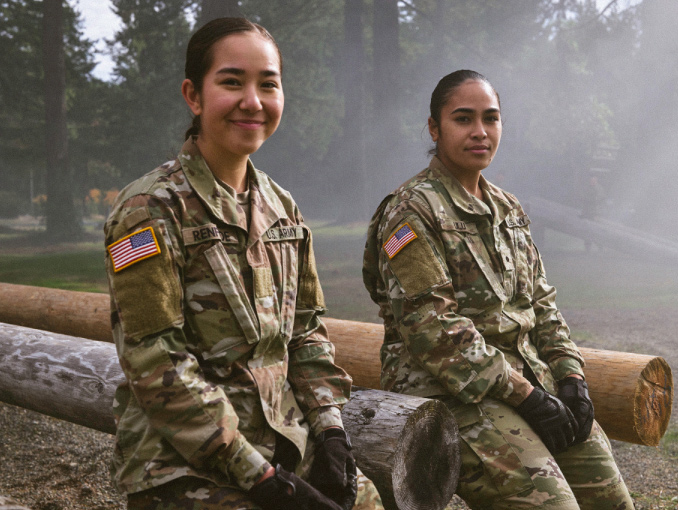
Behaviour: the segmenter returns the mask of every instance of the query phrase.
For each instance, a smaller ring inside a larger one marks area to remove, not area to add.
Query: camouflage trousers
[[[571,447],[565,452],[553,456],[526,422],[509,405],[487,397],[481,404],[451,408],[458,420],[462,442],[462,466],[457,493],[474,510],[550,509],[555,510],[632,510],[634,505],[612,455],[610,442],[596,421],[590,436],[585,442]]]
[[[206,480],[198,478],[183,477],[151,489],[128,495],[128,510],[262,510],[259,506],[252,502],[247,493],[237,489],[229,487],[218,486]],[[381,499],[373,483],[359,471],[358,476],[358,494],[353,510],[383,510]]]

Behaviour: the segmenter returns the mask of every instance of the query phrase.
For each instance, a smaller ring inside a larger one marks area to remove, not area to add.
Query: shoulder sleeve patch
[[[123,218],[123,224],[126,230],[132,230],[136,226],[143,221],[148,221],[151,217],[150,213],[146,207],[135,210]]]
[[[109,276],[125,335],[138,340],[146,335],[157,332],[182,322],[183,316],[181,303],[182,295],[179,277],[175,272],[171,252],[166,245],[161,224],[154,227],[148,227],[140,231],[153,236],[155,252],[149,260],[141,264],[129,263],[125,271],[111,271],[113,268],[112,259],[109,263]]]
[[[161,253],[161,250],[152,227],[147,227],[130,234],[107,246],[107,250],[111,258],[114,272],[120,271],[142,260],[152,257]]]
[[[432,249],[427,239],[423,235],[417,236],[409,225],[405,223],[415,236],[406,241],[389,260],[388,264],[408,298],[416,297],[434,287],[445,283],[448,279],[442,263]],[[401,231],[403,227],[399,227],[389,239],[394,239],[397,233]],[[384,244],[384,251],[389,254]]]

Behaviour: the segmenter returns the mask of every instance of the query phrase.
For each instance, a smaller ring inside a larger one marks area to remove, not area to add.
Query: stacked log
[[[643,445],[656,446],[668,428],[673,400],[673,382],[671,369],[663,358],[653,356],[594,349],[580,348],[587,364],[584,370],[596,412],[596,418],[610,438]],[[85,293],[0,283],[0,321],[70,335],[111,342],[112,335],[109,323],[109,296],[104,294]],[[380,388],[380,359],[379,352],[383,338],[383,325],[327,318],[326,323],[332,340],[336,347],[336,360],[353,378],[356,385],[375,389]]]

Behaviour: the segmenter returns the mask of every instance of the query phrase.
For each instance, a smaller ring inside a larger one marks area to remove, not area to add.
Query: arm
[[[533,243],[529,248],[534,251],[533,307],[536,319],[535,326],[530,334],[532,342],[541,358],[548,364],[556,380],[560,380],[571,375],[583,378],[582,368],[585,364],[580,352],[570,338],[570,331],[555,303],[556,289],[547,282],[542,259]]]
[[[440,382],[447,391],[463,402],[478,402],[488,395],[501,399],[514,406],[522,402],[532,389],[531,384],[511,367],[499,350],[487,344],[471,319],[458,313],[458,301],[444,257],[443,241],[435,226],[433,215],[424,202],[414,199],[404,200],[385,212],[379,230],[382,244],[387,242],[404,223],[410,225],[417,237],[391,257],[382,247],[379,254],[379,269],[386,286],[388,299],[400,335],[409,353],[416,362]]]
[[[299,256],[299,277],[295,316],[291,341],[288,346],[289,358],[288,379],[293,389],[295,396],[315,435],[330,427],[343,427],[340,412],[341,408],[348,400],[350,394],[351,380],[350,376],[334,363],[335,347],[329,340],[326,327],[319,317],[325,313],[325,304],[317,273],[310,229],[305,228],[306,235]]]
[[[243,488],[248,489],[269,467],[263,456],[252,447],[238,430],[238,418],[230,402],[221,389],[205,380],[196,358],[188,349],[189,340],[184,329],[184,300],[181,275],[183,263],[178,223],[171,208],[156,197],[139,195],[130,199],[114,211],[105,228],[107,246],[135,232],[150,227],[155,235],[159,253],[114,272],[110,254],[106,260],[113,305],[114,334],[120,362],[132,392],[150,426],[168,442],[189,464],[199,469],[217,469],[227,474]]]

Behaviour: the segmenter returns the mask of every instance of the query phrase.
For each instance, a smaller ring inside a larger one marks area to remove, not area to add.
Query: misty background
[[[672,283],[678,258],[678,215],[674,169],[678,156],[678,134],[672,114],[678,110],[678,30],[678,3],[674,0],[407,0],[162,0],[113,0],[99,6],[119,21],[113,36],[105,40],[87,39],[79,2],[55,0],[0,0],[0,219],[30,226],[44,239],[57,241],[85,239],[94,231],[100,237],[101,225],[119,189],[177,154],[191,119],[180,92],[186,44],[195,29],[214,17],[239,14],[263,25],[274,35],[283,53],[286,105],[280,128],[251,159],[292,193],[311,226],[337,227],[346,260],[351,259],[351,287],[335,291],[365,296],[359,277],[366,224],[383,196],[427,165],[430,140],[426,126],[430,94],[441,76],[467,67],[485,74],[501,96],[504,133],[496,159],[484,173],[489,180],[518,196],[532,218],[532,228],[542,252],[611,249],[641,262],[661,250]],[[568,270],[579,271],[582,261],[547,261],[567,287]],[[113,66],[109,77],[93,71],[103,55]],[[322,271],[323,250],[337,254],[337,243],[324,246],[322,235],[317,242]],[[0,244],[15,235],[0,230]],[[88,1],[88,16],[96,15]]]

